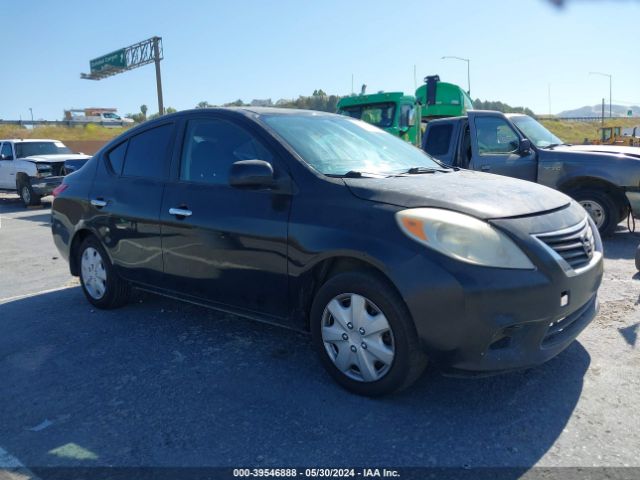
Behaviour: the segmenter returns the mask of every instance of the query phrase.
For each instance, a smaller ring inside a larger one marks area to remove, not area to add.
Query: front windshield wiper
[[[400,173],[407,174],[422,174],[442,172],[443,173],[448,173],[452,171],[457,171],[458,169],[457,167],[447,168],[438,168],[418,166],[419,167],[412,167],[405,171]]]
[[[386,174],[371,172],[367,172],[351,170],[343,174],[326,174],[327,176],[337,178],[365,178],[370,177],[377,178],[381,178],[386,176]]]
[[[547,149],[551,149],[551,150],[559,146],[572,146],[572,144],[564,143],[554,143],[540,148]]]

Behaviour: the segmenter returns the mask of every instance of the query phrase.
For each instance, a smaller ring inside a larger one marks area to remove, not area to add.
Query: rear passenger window
[[[118,175],[122,174],[122,167],[124,163],[125,155],[128,143],[129,142],[124,142],[109,152],[107,156],[109,164],[114,173]]]
[[[443,125],[434,125],[429,127],[429,132],[425,144],[425,150],[430,154],[434,156],[443,155],[448,152],[451,140],[453,126],[450,124],[445,124]]]
[[[164,176],[164,169],[165,161],[168,157],[173,124],[166,124],[146,131],[134,136],[129,139],[123,171],[123,176],[140,177],[154,179],[162,179]]]

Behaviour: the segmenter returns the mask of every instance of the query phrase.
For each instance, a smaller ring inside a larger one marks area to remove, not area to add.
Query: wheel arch
[[[629,208],[629,203],[624,193],[624,189],[606,180],[595,177],[583,176],[570,179],[559,186],[559,190],[570,196],[572,192],[581,189],[592,189],[601,191],[610,196],[617,206],[619,206],[621,211]]]
[[[400,298],[404,300],[398,289],[388,274],[378,265],[374,261],[357,256],[348,254],[341,253],[336,254],[320,259],[300,275],[297,289],[296,308],[299,311],[304,322],[304,327],[308,330],[310,326],[310,312],[314,298],[319,289],[327,280],[340,273],[354,271],[369,272],[390,284]]]
[[[79,272],[78,257],[77,253],[80,246],[84,241],[84,240],[90,236],[96,236],[90,229],[86,228],[81,228],[74,234],[70,244],[69,251],[69,266],[71,275],[75,276],[79,276]]]

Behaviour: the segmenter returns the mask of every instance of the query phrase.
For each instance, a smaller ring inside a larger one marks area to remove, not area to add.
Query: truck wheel
[[[589,214],[603,237],[610,236],[614,231],[617,225],[620,211],[618,207],[609,195],[601,190],[591,189],[579,189],[570,194]]]
[[[118,276],[100,242],[93,236],[89,236],[83,242],[78,250],[77,265],[79,265],[81,287],[88,301],[99,309],[114,309],[126,304],[130,296],[131,289],[130,284]]]
[[[398,391],[412,384],[421,374],[426,366],[426,356],[420,347],[412,319],[403,301],[394,291],[393,287],[373,273],[361,271],[336,274],[319,289],[314,299],[310,315],[313,344],[325,368],[335,381],[348,390],[359,395],[378,396]]]
[[[35,206],[41,204],[41,197],[34,192],[30,182],[28,179],[21,181],[18,185],[18,192],[20,197],[22,201],[25,206]]]

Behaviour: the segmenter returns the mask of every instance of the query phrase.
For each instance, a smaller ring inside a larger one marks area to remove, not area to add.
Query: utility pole
[[[471,59],[454,56],[444,56],[440,58],[443,59],[453,59],[466,62],[467,64],[467,71],[468,89],[467,93],[471,96],[470,83],[470,60]]]
[[[599,72],[589,72],[590,75],[597,75],[604,76],[609,78],[609,88],[610,92],[609,99],[609,117],[612,118],[612,74],[605,73]]]
[[[551,116],[551,86],[552,85],[548,84],[548,102],[549,116]]]
[[[160,38],[158,37],[153,37],[154,60],[156,73],[157,90],[158,102],[158,111],[161,117],[164,113],[162,87],[160,64],[161,57],[159,44]]]

